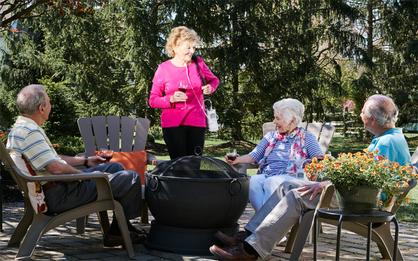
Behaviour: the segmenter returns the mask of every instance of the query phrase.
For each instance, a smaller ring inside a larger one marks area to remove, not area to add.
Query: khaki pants
[[[302,198],[297,190],[301,186],[313,183],[313,182],[295,178],[287,180],[284,180],[261,208],[251,219],[245,228],[245,229],[253,233],[245,239],[258,253],[263,258],[269,256],[276,243],[286,235],[293,225],[297,223],[304,213],[309,210],[315,209],[320,197],[318,195],[313,201],[309,200],[310,195],[303,196]]]

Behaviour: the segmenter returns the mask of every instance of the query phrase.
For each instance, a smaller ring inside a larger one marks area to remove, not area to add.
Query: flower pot
[[[377,197],[379,190],[378,188],[374,188],[366,186],[358,186],[360,187],[355,187],[350,190],[343,188],[336,188],[341,208],[342,208],[344,212],[353,213],[359,213],[357,214],[367,213],[377,208]]]

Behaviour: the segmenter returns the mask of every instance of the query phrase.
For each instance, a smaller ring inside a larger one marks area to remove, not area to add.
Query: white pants
[[[253,175],[250,179],[249,192],[249,199],[251,204],[257,213],[269,198],[284,181],[295,179],[300,180],[294,176],[288,175],[277,175],[268,177],[264,174]]]

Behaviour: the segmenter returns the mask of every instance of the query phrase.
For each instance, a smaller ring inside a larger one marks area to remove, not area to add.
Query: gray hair
[[[189,28],[185,26],[179,26],[172,29],[168,37],[167,42],[165,48],[166,52],[169,57],[174,57],[174,47],[180,43],[181,42],[187,41],[194,42],[198,45],[200,44],[200,39],[196,32],[192,29]]]
[[[16,102],[18,110],[20,114],[26,114],[31,115],[35,113],[38,109],[40,105],[45,105],[46,103],[46,93],[45,89],[42,85],[36,84],[32,84],[25,87],[18,93]]]
[[[379,126],[384,127],[394,127],[394,126],[398,119],[399,110],[393,100],[389,97],[384,95],[377,94],[371,96],[366,100],[363,113],[367,118],[371,118],[375,119]]]
[[[278,101],[274,103],[273,108],[275,114],[280,113],[283,118],[284,118],[285,122],[290,123],[293,117],[294,121],[297,126],[302,121],[304,114],[305,108],[304,106],[299,100],[291,98],[287,98]]]

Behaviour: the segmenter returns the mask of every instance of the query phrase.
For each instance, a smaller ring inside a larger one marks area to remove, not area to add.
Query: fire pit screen
[[[149,241],[149,246],[163,250],[187,254],[206,254],[210,245],[214,243],[213,234],[218,230],[229,232],[237,230],[237,221],[247,205],[248,199],[248,178],[246,174],[239,173],[226,163],[215,158],[198,156],[188,156],[160,164],[150,173],[147,173],[146,198],[149,208],[155,219],[151,226]]]

